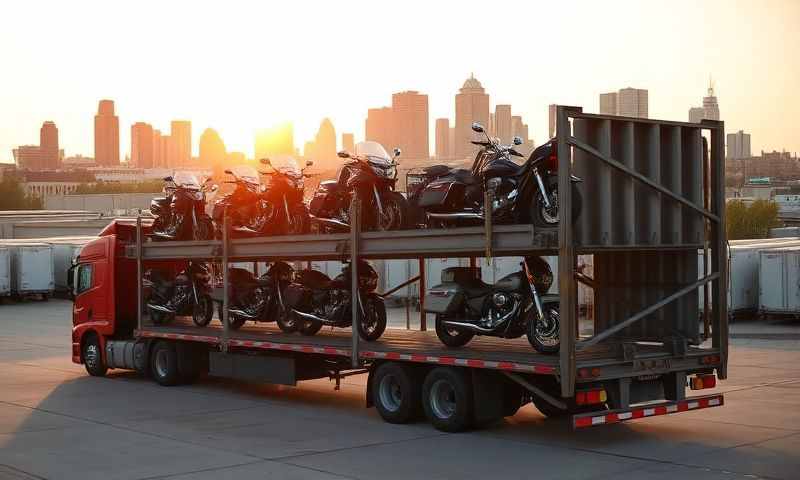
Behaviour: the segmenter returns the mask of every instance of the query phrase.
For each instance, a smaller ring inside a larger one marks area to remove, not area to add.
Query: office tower
[[[617,115],[617,93],[615,92],[600,94],[600,104],[599,113],[605,115]]]
[[[472,156],[478,148],[470,143],[474,135],[471,128],[474,121],[487,128],[490,117],[489,110],[489,95],[485,91],[480,82],[471,75],[464,83],[459,92],[455,97],[455,141],[453,145],[454,157],[458,159],[463,159]]]
[[[41,169],[50,169],[54,170],[60,168],[61,162],[59,151],[59,147],[58,130],[54,122],[50,121],[45,121],[40,130],[40,141]]]
[[[114,111],[114,104],[113,100],[100,100],[98,108],[98,112],[95,116],[94,129],[94,149],[95,161],[98,166],[116,166],[120,164],[119,141],[119,120]]]
[[[192,152],[192,143],[191,122],[183,120],[173,120],[171,123],[171,128],[170,135],[175,143],[176,158],[175,161],[177,166],[187,166],[191,164]]]
[[[226,160],[227,154],[225,145],[222,139],[216,131],[211,128],[206,128],[199,138],[199,161],[200,165],[207,168],[209,167],[215,170],[220,170]]]
[[[521,116],[511,116],[511,133],[510,137],[508,141],[502,140],[506,143],[510,144],[513,137],[517,136],[522,139],[523,145],[527,145],[529,141],[528,125],[523,123]]]
[[[40,146],[34,145],[24,145],[12,150],[15,163],[18,169],[37,170],[41,169],[41,150]]]
[[[429,134],[428,96],[415,91],[406,91],[392,94],[392,121],[394,129],[394,144],[384,145],[388,152],[395,147],[401,148],[404,159],[426,159],[430,158]]]
[[[713,81],[710,81],[709,86],[707,91],[708,95],[703,98],[703,102],[704,118],[710,120],[720,120],[720,112],[718,103],[717,98],[714,93],[714,86]]]
[[[153,168],[154,165],[153,160],[154,151],[153,136],[153,130],[151,125],[143,122],[136,122],[131,127],[131,140],[130,163],[131,166],[144,169]]]
[[[556,133],[557,109],[557,104],[551,104],[548,108],[548,139],[555,137]],[[600,113],[602,114],[603,103],[601,94],[601,109]]]
[[[751,157],[750,138],[750,134],[745,133],[741,130],[737,131],[739,132],[727,134],[727,159],[742,159]]]
[[[334,166],[338,163],[336,137],[335,129],[332,123],[328,118],[324,118],[321,123],[315,139],[315,160],[318,160],[320,164],[326,167]]]
[[[315,156],[315,145],[314,141],[305,141],[303,149],[303,156],[308,160],[314,160]]]
[[[355,148],[354,137],[354,133],[342,133],[342,150],[349,152],[353,152]]]
[[[511,143],[511,140],[514,135],[512,125],[511,105],[502,104],[497,106],[496,104],[494,116],[494,127],[493,136],[498,137],[503,144],[507,144]]]
[[[435,120],[435,157],[439,160],[450,158],[450,146],[449,139],[450,133],[449,118],[440,118]]]
[[[263,129],[256,132],[255,143],[255,159],[267,158],[273,155],[295,155],[295,151],[293,133],[293,126],[290,122],[286,122],[267,129]]]
[[[161,132],[157,129],[153,129],[152,141],[153,149],[152,159],[153,168],[161,168],[163,165],[163,160],[161,156]]]
[[[391,148],[395,145],[392,109],[391,107],[383,107],[379,108],[372,108],[368,110],[368,115],[365,124],[365,140],[378,142],[386,148]]]
[[[704,119],[705,115],[705,110],[701,107],[692,107],[689,111],[689,122],[694,123],[700,123]]]
[[[172,136],[168,135],[161,135],[160,139],[161,139],[159,147],[160,151],[160,155],[162,163],[161,167],[171,169],[177,167],[178,155],[177,144]]]

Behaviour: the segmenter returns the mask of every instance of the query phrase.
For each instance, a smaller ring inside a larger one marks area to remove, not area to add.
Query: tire
[[[446,327],[443,323],[447,316],[440,314],[436,314],[435,327],[437,336],[444,345],[454,348],[461,347],[465,345],[474,337],[474,333],[464,330],[456,330]]]
[[[416,370],[409,366],[393,362],[389,362],[379,365],[372,377],[371,389],[373,404],[384,421],[395,424],[407,423],[418,419],[422,413],[421,380]]]
[[[461,369],[449,367],[438,367],[431,370],[427,375],[423,384],[422,392],[422,402],[426,417],[437,430],[448,432],[461,432],[473,426],[473,397],[472,384],[468,372]]]
[[[195,324],[200,327],[207,327],[213,316],[213,301],[209,295],[202,295],[198,298],[198,302],[193,306],[192,319]]]
[[[300,320],[297,315],[292,312],[278,312],[276,322],[281,331],[288,334],[293,333],[299,330],[299,326]]]
[[[197,230],[197,234],[198,238],[195,240],[213,240],[215,236],[215,230],[213,222],[211,218],[206,215],[202,215],[198,220]]]
[[[508,384],[503,392],[503,417],[509,417],[514,416],[525,403],[525,394],[519,386],[515,384]]]
[[[404,228],[408,222],[408,216],[409,206],[407,200],[398,192],[388,192],[380,199],[383,203],[382,207],[384,212],[384,217],[376,218],[376,226],[375,230],[380,231],[399,230]],[[376,209],[375,216],[379,215]]]
[[[235,315],[229,313],[229,328],[232,330],[237,330],[241,328],[245,323],[247,319],[246,318]]]
[[[95,333],[88,333],[83,345],[82,350],[83,361],[87,372],[92,376],[101,377],[105,376],[108,369],[103,360],[102,350],[99,339]]]
[[[545,188],[551,192],[550,201],[555,201],[556,205],[555,212],[546,210],[544,204],[543,198],[537,187],[530,215],[533,217],[529,219],[534,224],[541,227],[556,227],[561,217],[558,204],[558,176],[550,176],[544,179]],[[572,183],[572,202],[573,200],[571,220],[576,221],[582,210],[582,197],[575,183]]]
[[[152,309],[150,309],[150,316],[152,321],[154,325],[165,325],[170,323],[175,319],[175,314],[172,314]]]
[[[558,302],[551,301],[542,303],[542,309],[546,317],[544,320],[540,318],[535,308],[531,308],[526,328],[526,332],[528,340],[535,350],[541,353],[549,354],[558,352],[560,347],[559,328],[560,319]]]
[[[323,326],[321,322],[313,320],[301,320],[298,318],[296,320],[301,322],[299,328],[300,334],[307,336],[312,336],[316,334],[320,331]],[[296,316],[294,313],[291,314]]]
[[[365,316],[359,315],[358,332],[361,338],[366,341],[375,341],[382,335],[386,328],[387,324],[387,316],[385,306],[383,299],[373,294],[369,294],[365,302],[364,309]]]
[[[170,386],[177,385],[180,380],[180,373],[178,367],[178,358],[175,345],[171,342],[165,341],[159,341],[152,348],[150,357],[151,367],[151,374],[155,381],[163,386]]]
[[[310,229],[310,218],[306,209],[302,207],[295,207],[290,213],[291,217],[291,222],[286,225],[285,234],[290,235],[300,235],[309,233]]]

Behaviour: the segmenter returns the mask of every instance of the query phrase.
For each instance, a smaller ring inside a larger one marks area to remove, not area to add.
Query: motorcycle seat
[[[445,165],[435,165],[426,167],[422,170],[426,176],[435,177],[439,177],[447,174],[451,172],[452,168]]]
[[[315,290],[320,289],[329,289],[331,284],[331,280],[327,275],[315,270],[303,270],[297,273],[298,278],[298,282],[307,287]]]
[[[484,283],[481,279],[474,279],[460,285],[463,289],[465,293],[468,298],[473,298],[483,296],[489,294],[493,289],[492,285]]]
[[[455,169],[451,171],[451,173],[456,181],[469,185],[476,183],[476,179],[473,176],[470,170],[464,169]]]

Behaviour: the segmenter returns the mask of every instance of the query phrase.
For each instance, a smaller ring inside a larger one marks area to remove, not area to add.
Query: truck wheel
[[[213,302],[210,296],[206,295],[200,295],[197,303],[193,306],[192,317],[193,321],[197,326],[204,327],[209,324],[213,316]]]
[[[381,364],[377,369],[372,378],[372,389],[373,403],[381,416],[386,422],[398,424],[407,423],[418,418],[422,412],[421,385],[419,376],[413,368],[398,363],[390,362]]]
[[[472,426],[473,418],[473,398],[472,385],[468,374],[460,369],[448,367],[437,367],[429,372],[425,379],[423,386],[423,405],[426,417],[436,429],[447,432],[457,432],[465,430]]]
[[[460,347],[465,345],[474,337],[474,333],[464,330],[458,330],[445,326],[443,322],[445,321],[447,317],[437,313],[435,323],[435,328],[437,336],[443,344],[449,347]]]
[[[162,386],[172,386],[178,384],[180,377],[180,373],[178,369],[178,361],[175,346],[172,342],[160,341],[153,346],[151,353],[151,373],[154,379]]]
[[[83,349],[83,358],[85,367],[88,373],[92,376],[102,377],[106,375],[107,371],[107,367],[103,361],[101,348],[99,340],[96,334],[90,332],[84,342]]]

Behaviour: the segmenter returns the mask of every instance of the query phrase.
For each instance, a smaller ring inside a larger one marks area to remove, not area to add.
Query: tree
[[[760,199],[753,202],[749,206],[740,200],[733,200],[728,202],[726,206],[726,227],[727,237],[729,240],[744,239],[767,238],[770,229],[779,226],[778,215],[778,207],[776,203],[766,200]]]
[[[38,197],[26,194],[18,178],[9,174],[5,174],[0,182],[0,210],[41,210],[43,207],[42,200]]]

